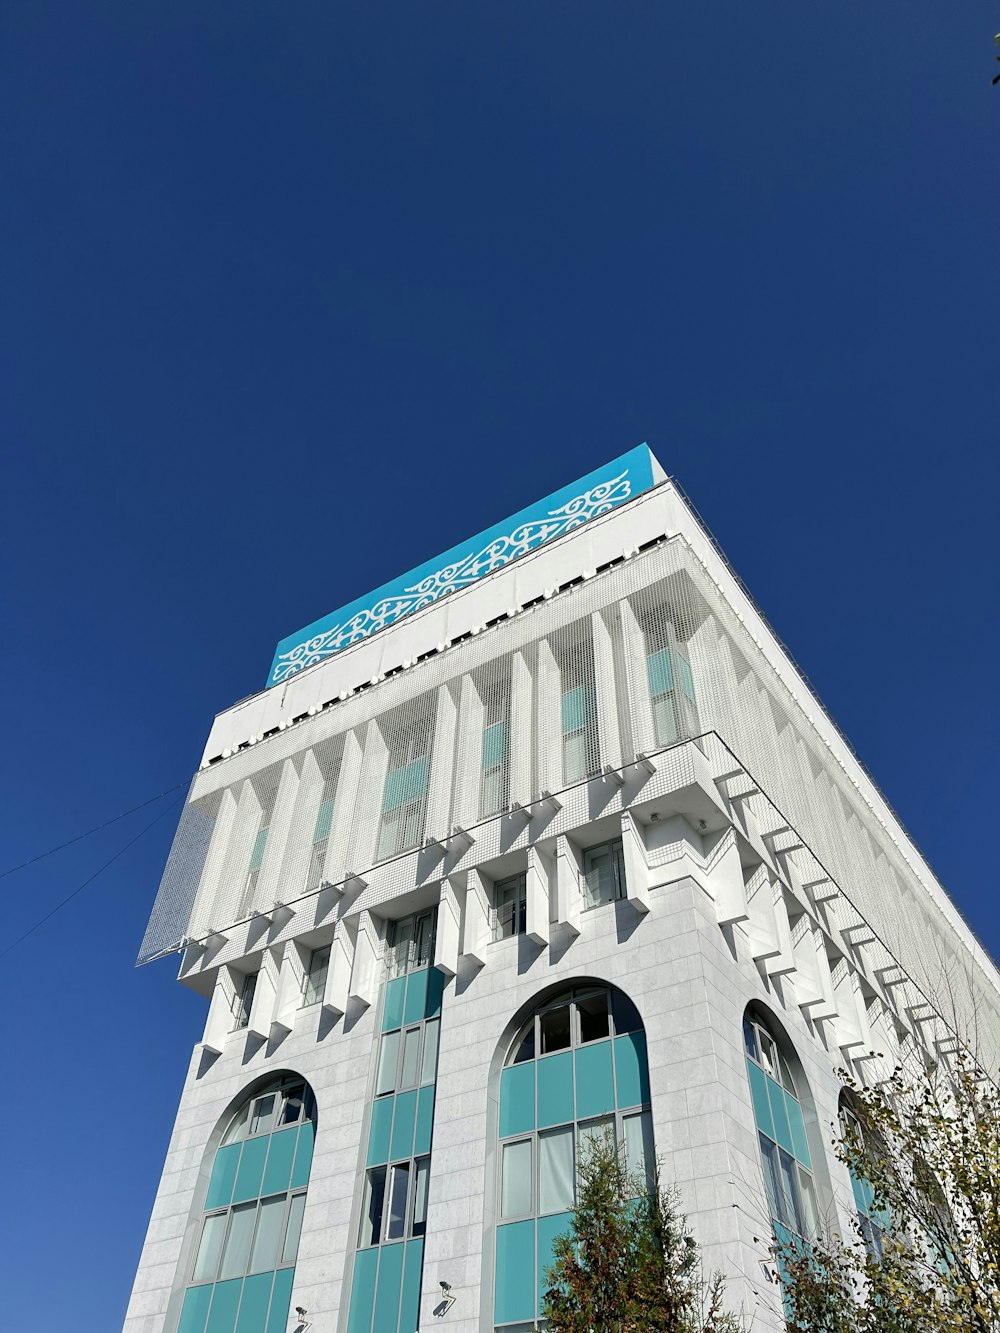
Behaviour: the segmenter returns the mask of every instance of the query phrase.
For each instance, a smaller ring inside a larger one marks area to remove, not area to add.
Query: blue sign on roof
[[[301,670],[332,657],[345,648],[489,574],[530,551],[651,488],[655,482],[652,457],[647,446],[641,445],[610,463],[387,584],[282,640],[277,647],[267,685],[280,684]]]

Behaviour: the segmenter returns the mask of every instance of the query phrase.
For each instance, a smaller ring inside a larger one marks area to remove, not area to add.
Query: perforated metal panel
[[[961,1001],[969,1018],[977,1003],[997,1022],[997,991],[930,891],[928,873],[880,820],[684,540],[675,537],[446,650],[199,774],[182,817],[140,955],[142,962],[279,901],[291,901],[317,884],[313,847],[321,807],[335,793],[322,874],[330,883],[459,826],[470,827],[512,802],[522,803],[691,736],[715,731],[811,847],[841,888],[919,984],[936,994],[948,969],[968,997]]]

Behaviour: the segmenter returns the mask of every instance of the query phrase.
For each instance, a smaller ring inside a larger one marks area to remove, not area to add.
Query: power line
[[[130,808],[94,827],[62,843],[36,855],[0,873],[0,880],[15,873],[108,827],[126,817],[188,786],[187,780],[150,798],[137,805]]]
[[[71,901],[116,861],[162,819],[181,802],[175,801],[169,805],[128,842],[121,847],[112,857],[96,870],[59,903],[4,949],[0,953],[0,960],[36,931]]]

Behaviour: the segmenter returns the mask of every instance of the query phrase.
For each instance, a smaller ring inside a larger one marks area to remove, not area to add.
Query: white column
[[[707,876],[707,881],[715,903],[717,919],[721,926],[748,920],[746,888],[735,831],[729,826],[719,836],[709,854],[710,865]]]
[[[438,688],[424,832],[425,838],[444,839],[450,832],[451,795],[457,712],[456,704],[448,685]]]
[[[349,998],[369,1007],[376,999],[381,970],[381,955],[377,931],[368,912],[363,912],[358,922],[350,981]]]
[[[787,975],[795,972],[797,968],[791,937],[790,922],[782,883],[776,879],[772,885],[772,906],[776,940],[779,948],[778,954],[765,962],[765,970],[769,976]]]
[[[621,822],[626,881],[627,899],[639,914],[644,915],[650,911],[649,882],[649,868],[645,845],[641,831],[630,811],[623,811]]]
[[[530,670],[522,653],[518,651],[511,656],[511,692],[509,750],[509,788],[511,802],[524,806],[530,804],[535,790],[532,780],[532,760],[533,740],[532,717],[532,682]]]
[[[797,1003],[815,1019],[835,1018],[837,1011],[824,935],[804,912],[796,923],[793,932],[793,949],[797,967],[794,975]]]
[[[550,908],[548,868],[537,848],[531,846],[528,850],[528,860],[526,878],[526,935],[538,945],[548,945],[550,936]]]
[[[629,713],[632,725],[632,740],[636,753],[649,753],[657,748],[649,687],[645,636],[628,599],[621,599],[618,604],[623,637],[629,695]]]
[[[305,888],[311,861],[312,839],[324,785],[323,776],[313,751],[309,750],[301,757],[299,780],[291,826],[285,846],[280,879],[269,901],[290,902],[301,896]]]
[[[601,612],[591,614],[592,649],[593,653],[596,706],[598,718],[599,752],[602,765],[609,765],[615,769],[620,768],[623,762],[616,689],[616,677],[612,636]]]
[[[282,871],[290,836],[295,824],[294,818],[299,784],[299,775],[292,760],[288,758],[283,764],[274,806],[270,819],[267,840],[252,906],[257,910],[265,910],[277,901],[285,901]],[[294,885],[291,896],[296,896],[300,885]]]
[[[337,923],[334,939],[331,948],[331,954],[323,1000],[324,1008],[336,1015],[343,1015],[347,1011],[355,951],[355,937],[343,921]]]
[[[475,868],[467,873],[462,919],[461,954],[483,967],[487,964],[487,947],[491,939],[489,911],[489,895],[481,873]]]
[[[365,730],[364,747],[354,817],[354,828],[348,859],[348,868],[356,872],[370,867],[375,860],[381,815],[381,806],[388,761],[388,749],[376,719],[371,719]]]
[[[461,679],[456,754],[455,797],[455,823],[466,829],[478,821],[482,798],[482,738],[484,723],[484,710],[481,698],[471,675],[465,675]]]
[[[233,829],[223,866],[221,887],[217,910],[220,919],[212,923],[216,928],[228,926],[249,912],[240,910],[249,872],[250,863],[261,822],[262,807],[251,780],[247,778],[241,787]]]
[[[539,791],[557,791],[563,787],[561,693],[561,679],[558,665],[547,639],[541,639],[537,646],[535,743],[536,747],[535,771]]]
[[[355,815],[361,781],[363,754],[362,744],[356,731],[352,731],[344,735],[340,769],[337,783],[332,821],[323,873],[324,879],[331,883],[339,883],[344,879],[346,871],[361,868],[349,865],[347,860],[350,850],[353,835]]]
[[[242,974],[235,974],[231,968],[225,966],[218,968],[202,1041],[203,1048],[214,1054],[221,1054],[224,1048],[225,1041],[234,1026],[235,1001],[239,986],[242,982]]]
[[[270,1036],[276,1001],[280,963],[280,959],[275,957],[275,949],[265,949],[261,960],[261,964],[257,977],[247,1030],[258,1037],[266,1039]]]
[[[434,966],[447,977],[453,977],[457,974],[460,933],[460,903],[450,879],[445,879],[441,885],[438,909],[434,961]]]
[[[222,793],[191,918],[190,932],[193,937],[201,937],[218,924],[215,919],[222,881],[222,870],[232,834],[237,807],[236,796],[231,788],[226,788]]]
[[[296,1017],[302,1003],[303,985],[309,951],[294,941],[289,941],[285,946],[280,965],[276,998],[270,1034],[272,1038],[282,1036],[292,1031]]]
[[[752,957],[755,961],[766,963],[781,956],[781,950],[774,914],[773,881],[768,865],[762,863],[755,868],[746,884],[747,914],[747,933]],[[808,951],[803,955],[808,957]]]
[[[555,876],[556,904],[556,920],[576,935],[580,933],[583,898],[580,880],[580,869],[574,849],[565,835],[559,835],[556,845]]]

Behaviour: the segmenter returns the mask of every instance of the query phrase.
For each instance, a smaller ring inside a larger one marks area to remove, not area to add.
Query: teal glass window
[[[743,1040],[769,1213],[779,1238],[795,1235],[805,1239],[817,1233],[818,1221],[815,1187],[800,1100],[790,1068],[777,1040],[762,1017],[751,1009],[744,1015]]]
[[[303,1006],[309,1006],[322,1002],[325,991],[331,956],[331,946],[327,945],[312,951],[303,980]]]
[[[622,839],[620,838],[596,847],[585,849],[583,856],[583,884],[586,904],[589,908],[627,898],[627,890]]]
[[[214,1158],[198,1243],[178,1327],[180,1333],[238,1333],[242,1329],[285,1328],[306,1198],[315,1113],[311,1090],[300,1080],[285,1078],[260,1088],[243,1102],[229,1122]],[[301,1156],[306,1168],[297,1179],[292,1167]]]
[[[418,1322],[424,1236],[426,1232],[430,1186],[430,1157],[443,983],[443,975],[427,965],[433,953],[434,913],[424,913],[395,923],[389,935],[389,978],[385,987],[365,1164],[360,1228],[354,1262],[347,1326],[348,1333],[414,1333]]]
[[[520,874],[496,883],[494,887],[495,916],[494,939],[497,941],[525,933],[526,925],[526,875]]]
[[[883,1255],[883,1239],[889,1225],[889,1213],[875,1205],[875,1192],[871,1184],[864,1176],[857,1173],[853,1166],[849,1166],[859,1230],[867,1251],[872,1258],[881,1259]],[[871,1137],[866,1134],[859,1118],[845,1101],[846,1092],[842,1097],[839,1119],[842,1135],[845,1140],[854,1140],[872,1152]]]
[[[253,904],[253,899],[262,866],[268,838],[269,828],[265,823],[259,830],[255,839],[245,882],[238,909],[238,916],[243,917],[249,912]]]
[[[496,1189],[494,1325],[500,1327],[532,1320],[538,1315],[544,1271],[550,1265],[554,1239],[568,1229],[569,1214],[575,1203],[577,1166],[594,1137],[608,1133],[623,1150],[630,1170],[642,1189],[649,1185],[655,1160],[644,1032],[635,1006],[621,992],[585,984],[555,995],[535,1011],[514,1038],[501,1074]]]
[[[244,976],[239,988],[233,998],[234,1030],[246,1029],[249,1023],[255,993],[258,973],[254,972]]]
[[[485,726],[483,731],[481,764],[482,768],[480,814],[485,817],[505,808],[509,802],[508,787],[508,724],[506,720],[500,720]]]
[[[686,647],[678,640],[669,607],[662,605],[655,607],[641,606],[637,610],[645,641],[647,681],[651,706],[655,743],[662,747],[670,746],[684,736],[693,735],[696,722],[694,682]]]
[[[334,786],[332,780],[328,780],[324,785],[313,833],[309,867],[305,887],[307,892],[317,890],[322,883],[334,812]]]
[[[562,693],[561,712],[563,756],[563,778],[566,783],[576,782],[596,771],[599,767],[598,756],[596,707],[593,686],[589,682],[573,686]]]
[[[387,770],[384,784],[377,856],[381,860],[418,845],[423,833],[423,823],[428,781],[431,732],[430,720],[426,718],[401,729],[390,744]]]
[[[431,910],[388,923],[387,936],[389,970],[392,977],[398,977],[402,974],[429,967],[433,960],[436,931],[436,911]],[[419,1017],[423,1017],[422,1010]]]

